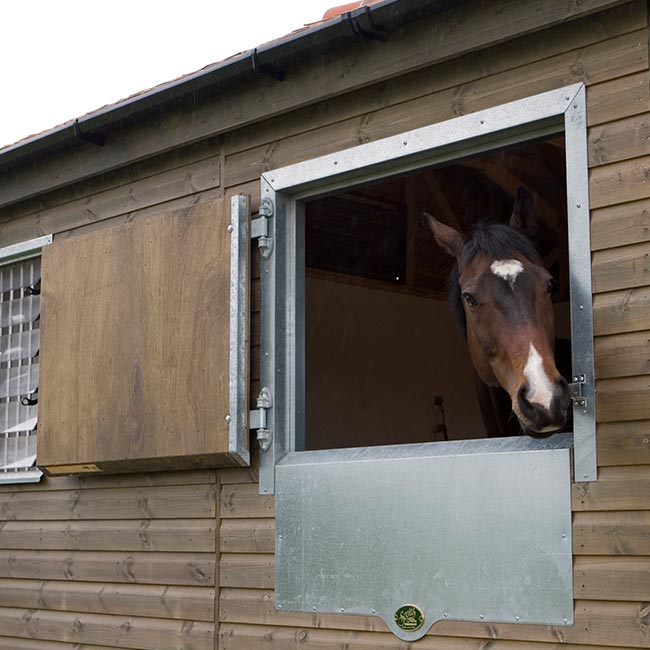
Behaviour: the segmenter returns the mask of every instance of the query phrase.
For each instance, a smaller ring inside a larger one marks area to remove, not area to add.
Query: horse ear
[[[512,227],[518,230],[528,237],[534,237],[537,231],[539,219],[533,197],[529,190],[523,186],[520,186],[516,193],[513,211],[509,224]]]
[[[458,260],[460,258],[465,242],[465,238],[461,233],[437,220],[427,212],[423,212],[438,244]]]

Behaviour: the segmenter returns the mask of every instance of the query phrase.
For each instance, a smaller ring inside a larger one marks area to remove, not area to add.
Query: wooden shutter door
[[[248,339],[245,327],[231,343],[231,294],[240,296],[239,312],[248,306],[248,203],[242,196],[197,205],[53,243],[42,255],[41,372],[38,465],[53,474],[77,471],[120,471],[218,466],[247,463],[248,451],[236,442],[247,441],[244,431],[248,404],[231,405],[240,412],[231,414],[230,366],[246,373]],[[239,249],[245,259],[234,259],[241,270],[231,282],[231,256]],[[247,386],[246,378],[238,377],[238,384]],[[233,355],[241,360],[233,365]],[[233,424],[241,429],[233,433]]]

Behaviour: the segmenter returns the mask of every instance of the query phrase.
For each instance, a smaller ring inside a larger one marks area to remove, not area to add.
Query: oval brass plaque
[[[407,604],[400,607],[395,613],[394,618],[396,624],[401,630],[412,632],[417,630],[424,624],[424,613],[416,606],[411,604]]]

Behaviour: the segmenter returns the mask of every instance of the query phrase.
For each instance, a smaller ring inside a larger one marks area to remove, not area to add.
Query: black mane
[[[533,243],[524,234],[512,227],[504,224],[497,224],[479,223],[474,228],[462,251],[461,260],[464,267],[478,254],[483,254],[496,259],[507,259],[512,257],[514,253],[519,253],[534,263],[542,265],[542,261]],[[458,264],[455,264],[451,272],[448,283],[448,290],[449,302],[453,313],[464,336],[466,337],[466,320],[459,283],[459,275]]]

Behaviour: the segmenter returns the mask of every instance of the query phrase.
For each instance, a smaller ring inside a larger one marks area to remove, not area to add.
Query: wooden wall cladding
[[[54,243],[43,252],[41,399],[39,406],[39,464],[53,473],[83,465],[96,465],[102,470],[156,469],[231,464],[228,454],[229,370],[230,236],[226,227],[230,220],[230,202],[221,199],[184,210],[166,213]]]

